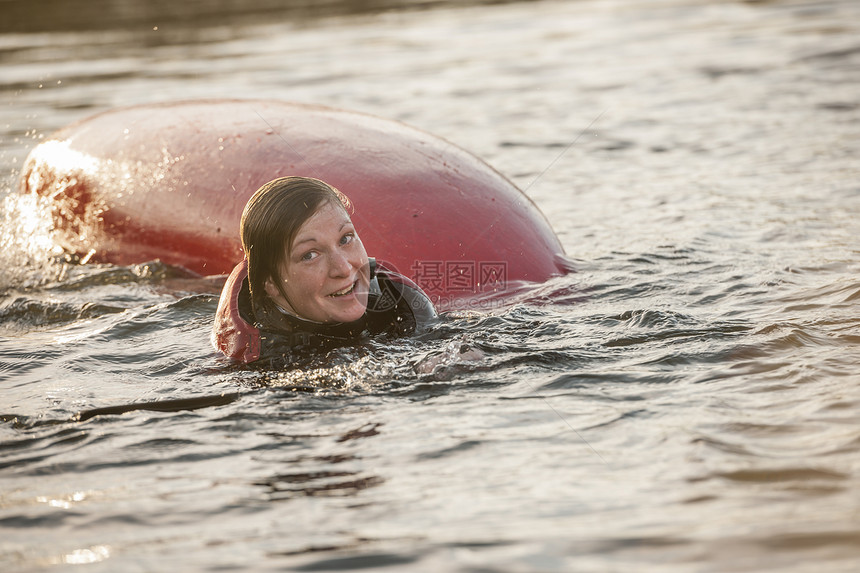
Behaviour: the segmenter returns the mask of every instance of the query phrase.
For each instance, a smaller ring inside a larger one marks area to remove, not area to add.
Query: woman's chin
[[[366,313],[366,300],[363,301],[353,296],[351,301],[346,301],[340,302],[332,308],[329,309],[328,315],[331,322],[352,322],[361,318]]]
[[[354,309],[344,309],[330,314],[332,322],[340,322],[344,323],[351,322],[358,320],[363,316],[366,310],[366,307],[358,307]]]

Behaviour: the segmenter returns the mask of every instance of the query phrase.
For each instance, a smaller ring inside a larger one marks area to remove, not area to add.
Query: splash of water
[[[4,271],[0,276],[0,291],[18,287],[34,287],[59,278],[63,273],[67,264],[62,258],[63,251],[54,241],[54,231],[49,201],[35,195],[22,195],[10,193],[3,200],[0,215],[0,267]]]
[[[315,368],[308,368],[266,373],[255,385],[286,388],[304,392],[337,391],[354,391],[361,392],[370,391],[374,385],[388,381],[394,374],[394,364],[386,360],[382,360],[371,355],[366,355],[357,359],[341,361],[334,365]],[[332,353],[347,352],[343,348]]]

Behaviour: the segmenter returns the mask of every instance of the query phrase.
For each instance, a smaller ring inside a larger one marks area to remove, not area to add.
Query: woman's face
[[[291,251],[287,252],[279,270],[283,288],[287,295],[289,303],[269,279],[266,283],[266,292],[281,307],[301,318],[317,322],[349,322],[359,319],[365,312],[368,300],[369,278],[369,261],[365,250],[345,209],[338,204],[329,202],[322,205],[299,229],[294,238]]]

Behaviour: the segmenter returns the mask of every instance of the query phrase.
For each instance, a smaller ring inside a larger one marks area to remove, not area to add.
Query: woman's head
[[[300,177],[284,177],[266,183],[250,199],[243,212],[240,229],[243,246],[248,263],[248,274],[253,304],[256,310],[267,298],[300,318],[317,322],[348,322],[359,319],[366,311],[369,280],[369,267],[367,255],[347,212],[349,200],[336,189],[319,180]]]

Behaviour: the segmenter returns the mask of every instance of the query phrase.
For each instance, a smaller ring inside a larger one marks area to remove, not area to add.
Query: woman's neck
[[[309,323],[317,325],[324,325],[328,323],[326,323],[307,319],[285,309],[280,305],[276,302],[273,301],[276,308],[283,314],[289,317],[300,321]]]

